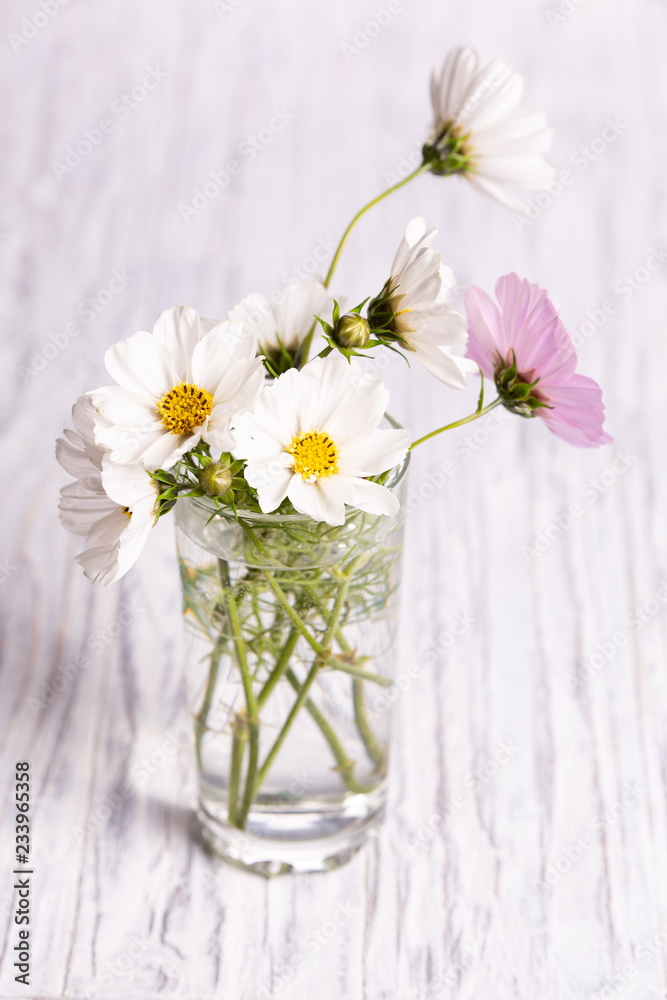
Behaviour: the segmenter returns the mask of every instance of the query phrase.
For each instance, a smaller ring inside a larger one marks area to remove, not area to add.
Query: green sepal
[[[315,316],[316,321],[319,322],[324,332],[323,335],[327,339],[332,337],[334,333],[334,326],[330,325],[327,321],[318,316]],[[339,321],[337,317],[336,319],[335,312],[336,312],[334,309],[334,324]]]
[[[172,473],[160,469],[150,473],[151,477],[161,483],[172,485],[176,484],[176,480]]]

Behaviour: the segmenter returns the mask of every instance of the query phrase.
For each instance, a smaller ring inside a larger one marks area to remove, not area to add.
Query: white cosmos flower
[[[452,388],[465,388],[468,372],[478,370],[471,360],[451,354],[451,346],[466,345],[468,338],[465,318],[446,304],[456,284],[453,271],[441,263],[440,256],[431,247],[438,230],[434,228],[427,231],[423,217],[417,217],[409,223],[393,263],[390,278],[385,288],[390,290],[389,298],[379,308],[388,308],[395,314],[390,329],[402,338],[404,347],[433,375]]]
[[[465,157],[466,165],[458,168],[472,184],[514,210],[526,210],[523,202],[510,188],[542,189],[553,180],[556,171],[544,155],[551,145],[553,132],[548,126],[545,113],[529,112],[519,108],[524,86],[523,77],[499,58],[495,58],[482,68],[475,48],[463,47],[450,50],[439,75],[434,73],[431,82],[431,94],[435,118],[433,135],[428,144],[444,166],[449,156],[449,166],[435,172],[451,173],[455,164],[452,155]]]
[[[312,280],[303,282],[292,282],[284,288],[275,304],[259,293],[251,293],[228,312],[228,320],[244,322],[250,327],[258,342],[261,352],[270,357],[278,351],[280,342],[293,356],[315,322],[314,316],[332,312],[333,300],[321,281]],[[314,334],[310,354],[317,353],[327,344],[318,333],[319,324]],[[317,351],[312,350],[317,343]]]
[[[316,358],[300,370],[290,369],[264,389],[252,413],[243,414],[237,424],[238,443],[235,454],[247,461],[246,479],[257,491],[261,509],[265,512],[275,511],[287,496],[298,512],[333,525],[344,524],[346,504],[374,514],[395,514],[399,508],[398,500],[387,488],[365,478],[387,471],[403,460],[411,439],[407,430],[377,430],[387,405],[389,394],[377,375],[363,375],[355,363],[350,365],[340,354],[334,353],[325,358]]]
[[[62,488],[59,507],[61,524],[70,532],[85,537],[86,549],[74,558],[84,569],[84,575],[94,583],[111,584],[124,575],[136,561],[155,521],[154,510],[157,493],[157,485],[145,468],[139,465],[117,466],[94,440],[93,410],[89,399],[83,395],[74,405],[72,415],[75,430],[64,430],[65,437],[57,439],[56,454],[59,463],[75,478],[74,482]]]
[[[91,391],[88,395],[101,419],[96,422],[95,441],[110,451],[113,461],[123,464],[142,463],[150,470],[169,467],[202,439],[218,451],[231,450],[234,441],[230,424],[242,410],[251,407],[261,389],[264,377],[261,357],[256,357],[257,342],[245,324],[226,321],[216,324],[204,333],[198,313],[190,307],[176,306],[160,314],[151,333],[142,331],[109,349],[105,357],[106,369],[118,384]]]

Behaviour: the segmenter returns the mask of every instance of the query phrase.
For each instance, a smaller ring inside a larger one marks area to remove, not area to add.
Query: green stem
[[[404,186],[421,174],[431,168],[426,164],[422,163],[418,168],[401,180],[387,189],[368,203],[357,212],[345,230],[336,250],[323,285],[328,288],[340,256],[346,242],[354,226],[365,213],[390,194]]]
[[[341,743],[333,729],[324,715],[310,698],[306,698],[305,707],[322,732],[331,749],[338,766],[339,771],[346,787],[350,791],[356,793],[366,793],[372,790],[374,786],[365,786],[356,781],[354,777],[354,762],[347,755]],[[286,677],[298,695],[301,690],[301,684],[292,670],[288,669],[286,673]]]
[[[216,685],[222,653],[228,642],[220,636],[211,654],[211,666],[209,672],[204,700],[195,720],[196,752],[199,769],[203,771],[202,750],[202,744],[212,700]]]
[[[230,776],[228,796],[228,818],[230,825],[236,825],[240,778],[245,745],[247,737],[247,731],[245,727],[241,728],[237,719],[234,724],[230,770]]]
[[[348,670],[348,665],[337,659],[326,646],[316,640],[310,633],[306,625],[287,599],[285,594],[271,573],[266,569],[261,568],[262,572],[288,617],[304,637],[319,658],[328,664],[341,669]],[[330,641],[325,636],[324,642]]]
[[[362,681],[356,678],[353,682],[353,701],[356,727],[370,758],[379,769],[384,763],[385,755],[374,733],[366,715],[365,703]],[[335,634],[336,641],[344,653],[351,653],[351,648],[344,635],[341,628],[337,628]],[[321,609],[322,603],[315,591],[308,588],[309,595],[315,604]],[[391,686],[392,682],[387,680],[387,686]]]
[[[378,684],[384,687],[391,687],[394,683],[389,679],[374,672],[367,672],[351,664],[347,664],[344,660],[336,659],[333,661],[336,669],[349,674],[359,679],[364,680]]]
[[[315,659],[287,718],[267,756],[257,778],[254,790],[255,795],[264,780],[291,727],[293,722],[304,703],[322,665],[329,657],[327,650],[338,624],[343,606],[351,580],[351,574],[347,575],[340,584],[324,637],[323,655],[318,654]],[[277,588],[276,595],[280,592],[285,601],[287,608],[291,608],[278,585],[273,581]],[[354,571],[356,560],[353,560],[348,570],[349,574]],[[266,574],[268,579],[271,574]]]
[[[257,776],[254,790],[256,794],[263,782],[290,729],[295,718],[305,701],[319,670],[318,660],[316,659],[311,667],[305,682],[300,688],[299,693],[285,722],[271,748]]]
[[[218,559],[219,573],[238,664],[241,675],[246,703],[249,747],[249,756],[244,798],[241,812],[237,819],[236,825],[242,829],[245,823],[252,799],[252,792],[254,785],[258,758],[259,736],[259,719],[257,706],[238,614],[238,609],[231,585],[227,563],[222,559]]]
[[[265,703],[278,682],[284,674],[299,637],[299,631],[295,626],[291,631],[282,649],[278,659],[267,680],[260,691],[257,697],[257,702],[258,712],[262,708]]]
[[[370,725],[366,716],[363,683],[356,678],[353,682],[353,699],[355,719],[359,733],[369,756],[379,770],[384,764],[385,760],[385,754]]]
[[[486,414],[502,403],[502,399],[498,396],[493,402],[484,407],[480,408],[468,416],[430,432],[412,443],[409,449],[414,449],[420,444],[433,437],[445,431],[453,429],[473,421],[478,418]]]
[[[241,812],[237,820],[237,825],[239,829],[244,829],[246,824],[251,805],[255,794],[255,787],[259,754],[259,721],[250,726],[249,757],[246,782]]]
[[[404,186],[431,167],[423,162],[418,168],[401,180],[387,189],[360,209],[352,219],[345,230],[338,245],[326,276],[323,287],[328,288],[343,249],[352,230],[361,217],[369,210],[390,194]],[[304,362],[307,360],[316,324],[314,322],[307,336],[304,340],[300,350],[300,355]]]

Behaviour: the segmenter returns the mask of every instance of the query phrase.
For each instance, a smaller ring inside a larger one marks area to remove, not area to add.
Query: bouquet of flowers
[[[86,540],[77,560],[93,583],[112,584],[132,567],[156,521],[175,508],[179,528],[185,609],[194,645],[190,683],[200,781],[200,812],[222,854],[256,867],[272,853],[257,848],[258,839],[277,840],[276,813],[327,814],[328,827],[314,836],[339,838],[326,858],[341,857],[358,843],[349,831],[362,814],[347,807],[361,795],[371,802],[365,818],[378,814],[387,760],[387,729],[367,701],[392,684],[389,649],[400,552],[401,498],[409,452],[427,440],[502,406],[525,419],[539,418],[555,434],[576,446],[595,446],[611,441],[603,429],[604,409],[599,385],[576,371],[577,355],[570,334],[545,290],[512,273],[497,280],[494,299],[474,285],[464,294],[467,319],[450,306],[455,277],[433,248],[437,232],[418,217],[409,222],[382,287],[345,313],[328,289],[352,227],[371,206],[424,173],[460,176],[514,210],[524,207],[512,188],[543,188],[554,176],[545,155],[552,138],[544,115],[519,109],[524,80],[499,58],[480,68],[473,48],[452,50],[430,86],[435,120],[419,168],[359,210],[344,232],[325,278],[288,284],[277,303],[251,293],[219,320],[202,317],[192,307],[176,306],[160,314],[151,332],[141,331],[108,349],[104,362],[113,383],[82,395],[73,406],[73,427],[57,443],[57,459],[76,480],[62,490],[60,509],[63,526]],[[367,361],[386,349],[422,365],[448,389],[462,389],[470,377],[481,378],[478,406],[472,413],[416,439],[387,416],[390,395]],[[296,756],[326,752],[322,778],[299,794],[284,790]],[[309,724],[299,744],[296,734],[304,709]],[[495,396],[486,402],[485,379],[494,382]]]

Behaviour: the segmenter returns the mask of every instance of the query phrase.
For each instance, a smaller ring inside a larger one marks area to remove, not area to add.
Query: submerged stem
[[[228,800],[228,818],[230,825],[236,825],[240,778],[247,733],[247,729],[240,726],[239,721],[235,720],[233,731]]]
[[[220,635],[211,654],[211,662],[204,699],[200,710],[195,718],[195,735],[197,760],[199,768],[203,771],[202,750],[202,744],[207,726],[207,722],[217,681],[221,657],[228,640]]]
[[[266,758],[257,778],[254,794],[258,791],[283,743],[287,736],[294,720],[305,701],[319,671],[329,657],[328,648],[338,624],[351,579],[350,574],[354,571],[356,560],[353,560],[348,570],[348,574],[339,585],[338,591],[324,636],[322,654],[317,655],[299,692],[290,712]],[[293,610],[279,586],[273,580],[273,586],[277,587],[276,595],[281,594],[287,608]],[[272,575],[266,573],[267,579]]]
[[[239,620],[238,609],[231,584],[227,562],[223,559],[218,559],[218,569],[236,654],[236,658],[242,680],[246,704],[249,748],[249,755],[244,797],[240,814],[235,817],[237,826],[242,829],[245,824],[252,799],[252,792],[254,785],[258,758],[259,742],[259,715],[247,658],[247,654]],[[230,810],[235,814],[235,809]]]
[[[353,682],[353,700],[356,725],[370,759],[379,770],[385,763],[385,753],[377,739],[366,716],[363,683],[356,678]]]
[[[310,698],[306,698],[305,707],[322,732],[332,751],[344,784],[349,791],[356,793],[366,793],[372,790],[375,786],[367,786],[357,782],[354,776],[355,762],[348,757],[343,746],[329,722],[317,706]],[[286,673],[287,679],[298,694],[301,690],[301,684],[292,670],[288,669]]]
[[[278,659],[267,680],[261,689],[257,697],[257,702],[258,710],[261,710],[273,690],[286,671],[291,656],[297,643],[300,632],[295,626],[290,632],[288,637]]]

